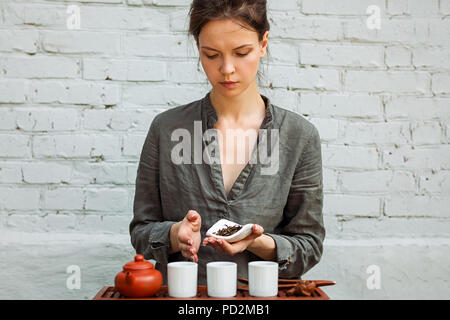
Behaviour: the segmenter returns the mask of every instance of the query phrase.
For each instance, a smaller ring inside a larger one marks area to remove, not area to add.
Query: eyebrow
[[[242,45],[236,48],[232,49],[233,50],[237,50],[244,47],[248,46],[252,46],[252,44],[246,44]],[[203,49],[207,49],[219,52],[219,50],[209,47],[205,46],[202,46]]]

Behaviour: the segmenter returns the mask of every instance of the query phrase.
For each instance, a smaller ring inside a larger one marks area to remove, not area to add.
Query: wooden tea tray
[[[230,298],[214,298],[207,295],[207,286],[198,286],[197,295],[191,298],[173,298],[168,295],[168,286],[162,286],[159,292],[155,296],[143,298],[128,298],[120,294],[115,287],[107,286],[101,289],[92,300],[328,300],[330,299],[324,291],[317,287],[311,296],[287,296],[285,291],[289,290],[289,287],[279,287],[278,295],[273,297],[254,297],[249,295],[248,286],[237,286],[237,296]],[[331,285],[330,283],[325,285]]]

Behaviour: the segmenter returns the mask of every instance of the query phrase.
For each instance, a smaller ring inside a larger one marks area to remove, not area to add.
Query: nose
[[[223,60],[220,70],[222,74],[232,74],[235,70],[233,59],[229,57],[225,57]]]

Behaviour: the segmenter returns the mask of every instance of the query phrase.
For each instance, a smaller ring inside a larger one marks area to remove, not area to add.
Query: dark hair
[[[244,28],[254,31],[258,34],[258,40],[262,42],[265,32],[270,30],[270,25],[267,18],[266,0],[193,0],[190,8],[189,15],[190,17],[188,34],[193,36],[197,45],[199,44],[199,35],[204,25],[210,21],[226,19],[230,19],[239,24]],[[262,79],[259,70],[257,76],[259,81]],[[269,55],[268,46],[266,54]]]

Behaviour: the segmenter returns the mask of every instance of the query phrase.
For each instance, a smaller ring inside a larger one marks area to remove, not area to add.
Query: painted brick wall
[[[7,0],[0,3],[0,230],[47,233],[55,232],[127,234],[131,217],[137,166],[143,142],[153,117],[163,110],[202,98],[210,87],[198,61],[193,40],[186,35],[189,0],[49,0],[15,1]],[[397,237],[412,239],[419,237],[450,237],[450,0],[269,0],[271,60],[264,60],[265,79],[260,88],[275,104],[303,115],[317,126],[322,139],[325,194],[324,210],[328,239],[367,239]],[[80,28],[70,29],[71,13],[68,9],[72,4],[80,10]]]
[[[1,228],[35,231],[126,232],[131,213],[137,164],[143,141],[153,117],[165,109],[200,98],[209,88],[204,71],[198,69],[193,40],[186,36],[187,14],[190,1],[157,1],[86,0],[82,1],[7,1],[1,3],[0,56],[0,192]],[[265,80],[261,85],[262,92],[270,96],[275,104],[302,114],[316,125],[322,137],[325,192],[325,213],[330,235],[338,237],[355,233],[364,232],[369,224],[379,225],[383,235],[404,232],[390,225],[407,225],[412,233],[439,233],[441,223],[449,226],[450,188],[450,63],[450,1],[376,0],[301,0],[269,1],[271,60],[264,63]],[[79,7],[80,29],[69,29],[69,4]],[[380,14],[380,29],[367,24],[374,15],[365,11],[371,5],[378,6]],[[361,225],[357,232],[352,225]],[[431,226],[424,231],[423,224]]]

